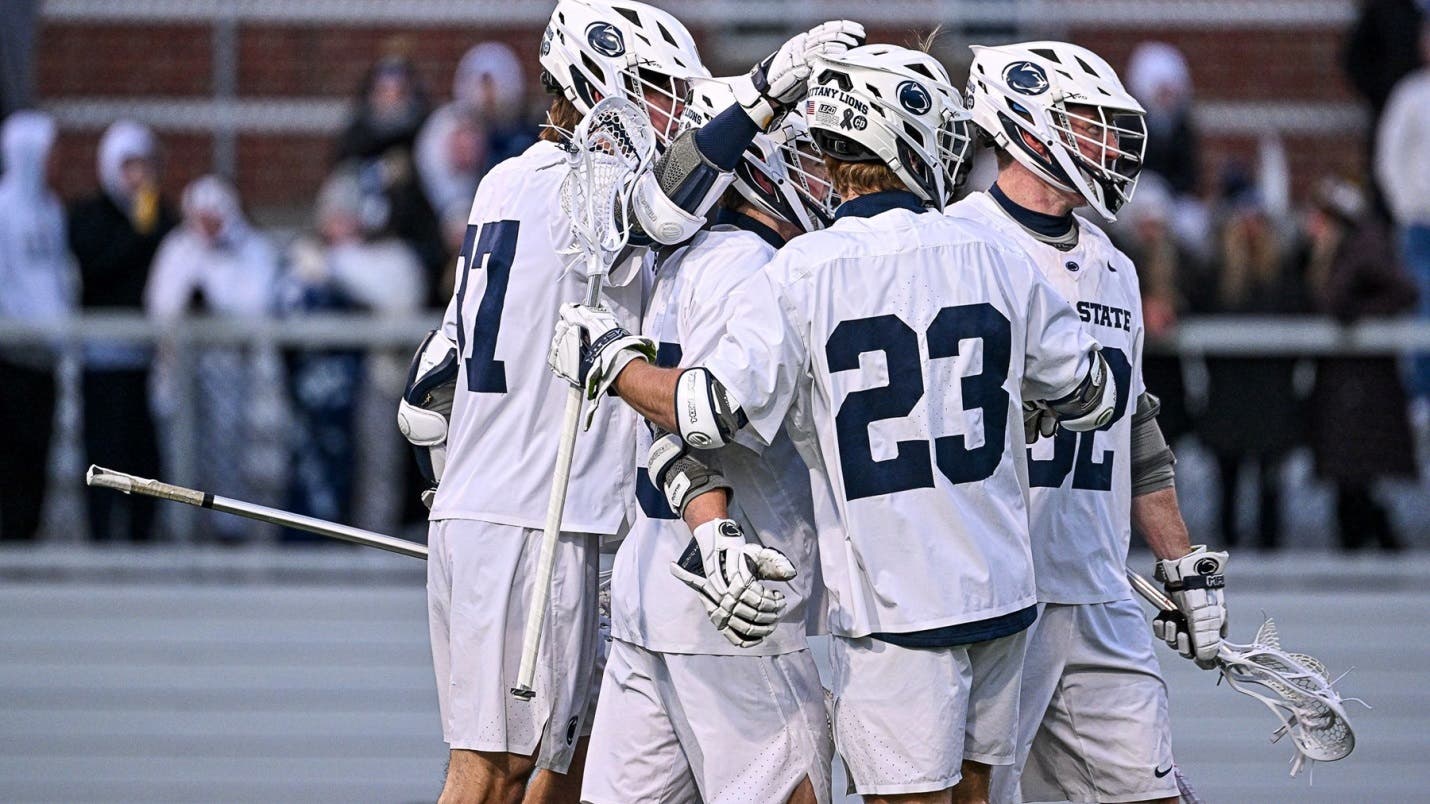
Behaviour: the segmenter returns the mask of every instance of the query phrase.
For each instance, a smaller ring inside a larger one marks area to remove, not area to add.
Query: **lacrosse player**
[[[726,302],[727,332],[702,365],[682,370],[653,367],[621,340],[613,314],[573,304],[563,308],[551,355],[554,370],[571,381],[584,374],[586,393],[599,396],[613,387],[625,402],[693,447],[712,448],[751,434],[769,443],[783,425],[809,466],[834,663],[833,733],[857,790],[869,800],[946,801],[949,795],[986,797],[989,765],[1011,763],[1024,635],[1036,612],[1026,509],[1026,456],[1017,417],[1024,399],[1043,400],[1071,431],[1093,429],[1110,419],[1116,400],[1107,365],[1069,307],[1023,254],[997,245],[982,227],[927,211],[942,208],[952,167],[967,148],[967,116],[941,65],[925,53],[878,44],[816,61],[805,109],[841,204],[830,227],[793,239]],[[748,586],[746,576],[778,580],[787,568],[746,542],[736,522],[723,518],[713,530],[701,522],[719,513],[687,511],[710,584]],[[571,341],[584,334],[591,344],[577,366]],[[755,607],[762,596],[748,594],[741,601]]]
[[[416,354],[399,415],[400,427],[438,488],[430,503],[429,618],[444,737],[453,750],[443,799],[517,797],[536,767],[555,772],[538,774],[527,795],[572,800],[577,792],[586,714],[594,696],[597,660],[597,537],[620,535],[632,518],[636,417],[611,405],[576,445],[564,517],[555,553],[548,632],[541,641],[532,702],[511,697],[521,656],[566,395],[531,356],[546,345],[533,338],[554,322],[561,302],[581,298],[586,281],[559,195],[569,168],[561,142],[601,97],[625,97],[645,109],[666,152],[656,184],[647,179],[636,216],[648,241],[664,242],[687,231],[688,220],[713,204],[721,172],[732,169],[745,145],[726,146],[730,131],[752,138],[781,105],[802,96],[809,53],[848,48],[855,36],[846,26],[826,25],[794,38],[745,78],[741,104],[719,116],[715,148],[690,137],[672,141],[691,79],[707,77],[689,33],[672,15],[630,0],[560,0],[539,47],[543,83],[554,96],[544,140],[494,168],[477,189],[444,327],[428,337]],[[637,325],[641,309],[640,259],[630,258],[612,274],[603,300],[622,322]]]
[[[1016,801],[1019,773],[1023,799],[1083,802],[1174,801],[1178,794],[1171,749],[1166,692],[1140,607],[1132,598],[1125,571],[1131,525],[1141,532],[1158,558],[1156,573],[1181,611],[1158,619],[1154,628],[1174,649],[1208,667],[1226,630],[1221,588],[1227,555],[1190,545],[1173,486],[1173,457],[1156,423],[1157,401],[1142,384],[1143,323],[1136,269],[1099,228],[1072,211],[1086,204],[1109,222],[1134,193],[1145,141],[1145,113],[1104,60],[1084,48],[1060,42],[1035,42],[997,47],[975,47],[968,92],[974,121],[997,149],[1000,172],[994,186],[954,204],[949,214],[978,222],[998,232],[1002,242],[1027,253],[1054,287],[1071,303],[1101,346],[1116,384],[1117,404],[1113,420],[1092,432],[1055,431],[1046,411],[1031,406],[1026,415],[1031,531],[1040,616],[1030,631],[1021,695],[1018,760],[1012,772],[996,774],[994,801]]]
[[[807,471],[789,438],[781,433],[770,445],[733,445],[698,459],[687,454],[677,435],[660,438],[647,468],[644,458],[654,438],[642,427],[638,452],[636,521],[617,553],[611,585],[612,637],[582,788],[582,800],[598,804],[661,803],[671,801],[740,802],[829,801],[832,752],[822,685],[805,640],[807,606],[813,573],[806,572],[790,582],[778,623],[746,623],[736,616],[717,631],[706,626],[707,609],[684,585],[703,591],[709,587],[703,572],[672,571],[691,536],[679,517],[687,501],[710,491],[732,492],[731,514],[747,532],[808,568],[815,562],[815,534]],[[799,145],[812,146],[801,116],[792,113],[772,135],[758,135],[745,153],[711,227],[680,248],[660,253],[642,331],[658,344],[657,365],[695,365],[705,358],[725,331],[726,299],[736,286],[765,265],[789,237],[821,227],[834,209],[827,182],[803,167]],[[696,82],[685,117],[700,126],[734,102],[729,78]]]

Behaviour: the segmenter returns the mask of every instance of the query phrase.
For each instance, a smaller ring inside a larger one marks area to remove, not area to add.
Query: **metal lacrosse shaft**
[[[1143,576],[1129,568],[1125,568],[1128,579],[1133,587],[1143,598],[1163,612],[1173,612],[1178,609],[1170,598],[1154,584]]]
[[[522,655],[516,686],[510,690],[511,694],[523,700],[531,700],[535,694],[533,683],[544,623],[550,600],[550,588],[554,567],[554,554],[559,535],[569,483],[575,444],[579,429],[579,420],[583,399],[583,390],[573,386],[568,389],[556,462],[539,557],[538,570],[525,628]],[[600,255],[592,255],[588,258],[589,278],[585,303],[589,306],[598,305],[603,279]]]
[[[341,524],[170,484],[101,467],[91,464],[86,474],[86,484],[91,487],[112,489],[128,494],[134,494],[168,500],[298,529],[323,536],[426,560],[429,552],[425,545]]]

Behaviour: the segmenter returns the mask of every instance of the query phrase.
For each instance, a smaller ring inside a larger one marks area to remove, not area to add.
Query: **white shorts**
[[[563,773],[568,767],[594,691],[597,660],[597,541],[589,534],[561,534],[556,548],[550,602],[533,685],[536,696],[527,702],[510,695],[518,676],[527,615],[535,579],[543,533],[538,530],[471,520],[443,520],[432,523],[429,532],[428,590],[429,626],[444,740],[454,749],[536,755],[538,767]]]
[[[837,747],[849,771],[851,790],[867,796],[933,792],[950,788],[959,782],[964,759],[992,765],[1008,765],[1014,761],[1014,735],[1018,719],[1019,679],[1027,631],[984,642],[948,648],[903,648],[868,637],[852,639],[835,636],[830,642],[835,697],[833,727]]]
[[[1129,802],[1178,796],[1170,737],[1167,695],[1154,652],[1150,629],[1140,606],[1133,600],[1074,605],[1044,604],[1031,630],[1023,675],[1017,770],[1021,771],[1021,796],[1023,801]],[[1015,772],[994,773],[993,802],[1019,801]]]
[[[612,640],[582,784],[582,801],[597,804],[628,804],[784,802],[807,776],[822,804],[830,801],[832,750],[825,700],[816,665],[807,649],[775,656],[723,656],[656,653],[620,640]]]

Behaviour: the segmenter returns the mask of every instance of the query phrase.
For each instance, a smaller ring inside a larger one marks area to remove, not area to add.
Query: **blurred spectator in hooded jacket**
[[[510,47],[498,42],[485,42],[471,48],[460,61],[453,80],[453,99],[430,116],[416,139],[416,161],[426,198],[440,218],[447,259],[443,271],[434,284],[435,291],[443,300],[451,296],[449,265],[459,251],[477,184],[491,167],[523,151],[536,140],[539,131],[528,118],[525,80],[520,63]]]
[[[1400,234],[1400,249],[1406,266],[1419,288],[1419,316],[1430,321],[1430,66],[1426,66],[1404,77],[1393,90],[1381,122],[1375,161],[1376,175]],[[1421,354],[1415,357],[1411,388],[1430,405],[1430,354]],[[1430,21],[1421,28],[1421,49],[1426,63],[1430,65]]]
[[[1199,436],[1215,455],[1220,469],[1222,540],[1227,546],[1238,543],[1238,484],[1246,465],[1254,462],[1259,470],[1257,547],[1268,550],[1280,547],[1281,472],[1285,457],[1302,438],[1302,408],[1294,387],[1295,358],[1218,356],[1206,359],[1208,382],[1206,408],[1196,422]],[[1263,206],[1257,189],[1240,169],[1232,169],[1225,178],[1217,238],[1218,252],[1203,309],[1211,313],[1255,316],[1303,313],[1306,307],[1303,283],[1288,270],[1288,261],[1281,238]]]
[[[1385,507],[1375,498],[1374,483],[1387,477],[1415,478],[1416,470],[1405,395],[1394,356],[1338,356],[1319,358],[1309,410],[1311,441],[1318,475],[1335,484],[1337,521],[1341,548],[1351,551],[1371,543],[1389,551],[1401,549]],[[1348,324],[1367,318],[1391,316],[1413,309],[1417,291],[1398,263],[1386,225],[1370,212],[1363,195],[1354,185],[1329,177],[1318,188],[1315,204],[1306,217],[1303,256],[1314,309]]]
[[[354,493],[358,464],[389,463],[386,480],[399,471],[403,450],[389,418],[405,377],[403,362],[389,359],[370,360],[362,353],[348,349],[296,350],[288,355],[289,385],[297,426],[289,505],[297,512],[333,521],[355,522]],[[420,308],[425,295],[421,264],[404,242],[386,234],[380,206],[375,206],[352,172],[339,171],[329,178],[319,192],[316,211],[317,239],[303,238],[291,247],[279,305],[289,316],[317,312],[369,312],[377,315],[410,313]],[[383,403],[381,429],[367,428],[377,435],[363,443],[364,457],[358,450],[359,408],[368,386],[379,388]],[[306,534],[287,530],[285,541],[319,541]]]
[[[260,319],[270,312],[276,293],[278,254],[269,240],[250,226],[242,211],[236,190],[225,179],[206,175],[187,186],[182,197],[183,224],[166,237],[157,254],[145,294],[145,306],[150,318],[168,322],[186,315]],[[196,353],[161,354],[162,377],[160,411],[178,404],[196,404],[198,443],[173,444],[176,450],[195,450],[203,458],[195,462],[199,472],[199,487],[239,499],[254,499],[246,481],[244,462],[250,451],[249,416],[257,406],[252,404],[252,354],[238,346],[204,346]],[[220,541],[238,541],[250,528],[237,517],[217,517],[204,521]],[[196,388],[175,388],[176,375],[172,361],[194,358]]]
[[[1201,169],[1201,150],[1192,110],[1193,87],[1187,62],[1179,50],[1168,43],[1151,41],[1139,44],[1130,57],[1127,75],[1129,91],[1146,107],[1147,136],[1143,174],[1156,174],[1166,182],[1170,193],[1169,223],[1177,237],[1189,248],[1201,249],[1209,236],[1206,208],[1198,193]]]
[[[73,313],[77,288],[74,266],[66,244],[66,225],[63,207],[48,185],[47,174],[56,133],[54,121],[42,112],[22,111],[8,116],[0,128],[0,152],[5,170],[0,176],[0,318],[43,324],[58,324]],[[50,448],[56,404],[57,348],[48,344],[24,344],[0,349],[0,541],[32,541],[38,533],[47,486]]]
[[[378,60],[364,77],[359,89],[356,112],[339,140],[337,152],[338,169],[355,173],[363,193],[386,204],[385,219],[389,231],[404,241],[417,255],[430,278],[439,276],[447,262],[437,215],[424,194],[414,158],[416,136],[430,113],[429,99],[410,61],[401,56],[389,55]],[[435,304],[443,303],[434,296],[431,301]]]
[[[1191,290],[1202,277],[1200,267],[1194,255],[1184,248],[1171,230],[1174,201],[1166,182],[1155,174],[1144,174],[1139,180],[1136,196],[1119,217],[1118,243],[1137,267],[1146,337],[1150,345],[1174,335],[1179,318],[1187,311]],[[1144,358],[1143,373],[1146,387],[1162,401],[1158,421],[1167,441],[1172,442],[1191,431],[1181,357],[1175,354],[1164,354],[1149,350]]]
[[[1382,118],[1393,90],[1401,79],[1426,63],[1420,47],[1420,32],[1425,22],[1430,0],[1363,0],[1356,20],[1348,34],[1341,56],[1342,66],[1353,87],[1369,105],[1371,117],[1366,146],[1372,164]],[[1372,201],[1375,211],[1383,217],[1389,216],[1382,183],[1378,176],[1372,186]]]
[[[98,166],[101,192],[72,208],[68,243],[78,262],[81,279],[81,305],[87,310],[140,312],[154,254],[177,220],[159,195],[157,147],[151,131],[136,122],[118,121],[110,126],[99,141]],[[150,478],[162,475],[148,388],[152,350],[146,345],[91,341],[86,344],[83,378],[84,437],[88,461]],[[152,539],[155,505],[153,498],[94,489],[86,494],[92,538],[104,542],[120,536],[139,543]]]

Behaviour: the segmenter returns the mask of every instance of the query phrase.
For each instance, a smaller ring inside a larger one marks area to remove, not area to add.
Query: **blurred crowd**
[[[450,101],[436,109],[408,58],[384,55],[364,75],[349,120],[334,144],[331,173],[317,193],[308,230],[286,239],[252,225],[236,187],[224,177],[208,175],[189,183],[175,205],[161,193],[162,146],[150,128],[121,119],[104,130],[95,155],[97,191],[66,206],[50,191],[47,176],[57,129],[53,120],[37,111],[15,112],[0,127],[0,316],[49,323],[85,311],[140,312],[161,325],[188,317],[266,319],[335,311],[393,315],[440,309],[451,295],[450,265],[461,246],[470,200],[487,169],[531,145],[539,133],[519,59],[506,45],[488,42],[468,50],[455,69]],[[197,486],[227,496],[266,502],[321,519],[353,523],[365,504],[360,473],[389,478],[411,470],[391,417],[406,374],[407,355],[335,349],[310,350],[228,346],[184,349],[162,338],[157,345],[86,340],[80,376],[84,460],[147,477],[163,477],[175,449],[193,450]],[[0,348],[0,418],[7,430],[0,459],[0,540],[31,541],[39,532],[55,418],[58,348],[18,345]],[[146,543],[157,537],[154,500],[98,490],[85,495],[91,540]],[[414,476],[371,524],[386,527],[423,518]],[[205,519],[201,538],[223,543],[240,542],[252,527],[233,517]],[[175,415],[182,405],[191,405],[198,444],[175,444]],[[276,476],[286,479],[281,490],[259,488]],[[302,533],[285,532],[284,541],[306,541]]]
[[[1347,75],[1373,111],[1364,176],[1320,176],[1310,197],[1293,206],[1286,155],[1273,135],[1262,140],[1256,159],[1207,165],[1198,137],[1191,70],[1177,48],[1156,41],[1140,44],[1126,66],[1127,86],[1149,111],[1146,162],[1136,196],[1112,231],[1139,269],[1148,345],[1146,385],[1162,399],[1161,424],[1171,441],[1194,438],[1214,456],[1220,482],[1219,530],[1208,541],[1272,550],[1282,546],[1282,470],[1293,449],[1310,448],[1317,475],[1335,489],[1335,524],[1342,548],[1400,549],[1401,542],[1377,490],[1382,479],[1416,477],[1412,409],[1425,430],[1430,416],[1430,356],[1419,356],[1408,371],[1395,357],[1211,357],[1193,364],[1156,347],[1189,315],[1316,315],[1347,323],[1411,313],[1430,318],[1430,58],[1430,31],[1415,0],[1367,2],[1342,54]],[[0,130],[0,316],[45,322],[96,310],[140,311],[160,323],[188,316],[288,317],[326,311],[404,314],[445,305],[475,186],[489,168],[533,143],[539,132],[521,63],[506,45],[488,42],[472,48],[455,68],[450,103],[434,108],[410,61],[396,54],[380,58],[362,78],[351,118],[334,144],[331,174],[316,196],[310,229],[285,243],[251,224],[236,188],[222,176],[203,176],[185,188],[176,208],[158,191],[162,149],[151,130],[131,121],[115,122],[99,140],[95,194],[66,206],[47,187],[46,166],[56,134],[54,122],[39,111],[14,112]],[[390,419],[405,376],[406,355],[340,350],[285,350],[208,346],[187,355],[161,341],[159,346],[86,342],[81,377],[84,461],[163,478],[167,423],[180,403],[195,406],[201,489],[250,500],[260,478],[286,478],[274,504],[322,519],[353,522],[362,466],[385,476],[411,469]],[[56,349],[0,346],[0,418],[6,432],[0,462],[0,540],[31,541],[39,530],[56,402]],[[90,534],[94,541],[147,542],[155,537],[154,503],[107,492],[86,494]],[[388,519],[415,521],[424,518],[410,479]],[[221,543],[243,540],[241,521],[216,517],[204,537]],[[174,388],[182,359],[194,359],[192,389]],[[263,402],[262,389],[283,388],[280,404]],[[1257,487],[1251,496],[1237,493],[1244,479]]]

